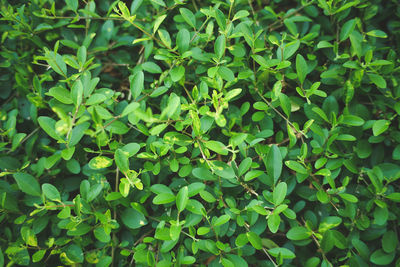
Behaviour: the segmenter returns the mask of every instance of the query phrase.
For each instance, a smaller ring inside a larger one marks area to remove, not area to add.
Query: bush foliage
[[[397,0],[235,0],[215,1],[154,0],[112,1],[74,0],[57,1],[51,0],[11,1],[1,0],[0,108],[0,266],[51,266],[62,265],[85,266],[272,266],[399,266],[400,164],[399,98],[400,6]]]

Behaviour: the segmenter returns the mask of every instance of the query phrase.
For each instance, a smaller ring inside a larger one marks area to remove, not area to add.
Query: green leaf
[[[175,201],[176,199],[175,195],[174,195],[170,193],[160,193],[162,194],[158,194],[153,200],[153,203],[157,205],[167,204]]]
[[[159,29],[158,32],[158,34],[162,43],[169,49],[171,49],[171,41],[172,43],[170,35],[167,31],[163,29]]]
[[[83,87],[82,83],[80,79],[79,79],[75,81],[71,89],[71,98],[75,106],[78,107],[81,105],[83,96]]]
[[[247,173],[246,174],[244,178],[244,181],[250,181],[258,177],[263,174],[264,174],[264,171],[258,170],[252,170]]]
[[[106,128],[106,130],[113,133],[114,134],[118,134],[122,135],[126,134],[129,130],[129,128],[123,122],[116,120],[117,121],[113,121],[110,125],[109,122],[106,122],[106,125],[109,124]]]
[[[46,184],[42,184],[42,190],[45,196],[51,200],[56,201],[61,201],[61,197],[59,192],[57,188],[51,184],[45,183]]]
[[[68,141],[68,146],[71,147],[77,145],[82,138],[86,131],[90,127],[90,123],[88,122],[84,122],[78,125],[77,125],[72,129],[69,142]]]
[[[121,219],[124,225],[131,229],[137,229],[147,224],[147,221],[144,215],[140,212],[135,209],[131,208],[128,208],[124,210],[121,215]]]
[[[377,136],[383,133],[389,128],[390,122],[391,121],[385,120],[378,120],[373,123],[372,131],[373,129],[373,135],[376,136]]]
[[[242,92],[242,89],[241,88],[238,88],[231,90],[226,93],[225,96],[225,100],[228,101],[234,98]]]
[[[390,231],[385,232],[381,240],[382,242],[382,247],[385,253],[391,253],[395,251],[395,250],[398,246],[398,241],[397,234],[393,231],[390,230]]]
[[[121,172],[126,173],[129,169],[129,158],[128,160],[129,153],[121,149],[117,149],[115,152],[114,158],[117,166],[120,170]]]
[[[232,82],[235,78],[233,71],[227,67],[223,66],[220,66],[218,69],[218,73],[225,81]]]
[[[180,225],[172,224],[170,228],[170,236],[172,240],[178,240],[179,237],[182,229],[182,226]]]
[[[386,33],[380,30],[373,30],[371,31],[370,31],[366,33],[367,35],[379,38],[386,38],[388,37]]]
[[[189,31],[185,28],[181,29],[180,29],[177,35],[176,41],[176,45],[177,43],[179,53],[183,54],[185,52],[189,49],[190,43],[190,35]]]
[[[240,247],[243,246],[249,242],[248,240],[247,233],[245,234],[243,233],[238,235],[235,241],[236,246]]]
[[[153,29],[153,33],[157,32],[158,29],[161,24],[165,19],[168,16],[166,15],[162,15],[160,16],[155,19]]]
[[[272,256],[277,257],[278,257],[280,254],[282,258],[287,259],[292,259],[296,257],[296,255],[290,250],[286,248],[282,248],[276,247],[278,248],[273,248],[268,250],[268,251]]]
[[[59,140],[61,140],[61,137],[57,134],[55,130],[56,128],[56,122],[54,119],[44,116],[42,116],[37,119],[37,120],[40,126],[48,135],[54,139]]]
[[[42,260],[46,252],[46,250],[42,249],[43,250],[39,250],[32,255],[32,262],[38,262]],[[1,259],[0,262],[0,266],[3,266],[1,262]]]
[[[267,221],[268,227],[272,233],[276,233],[278,231],[280,224],[281,220],[279,214],[278,214],[274,212],[268,216],[268,220]]]
[[[226,146],[222,143],[218,141],[214,141],[213,140],[205,142],[205,146],[209,149],[217,153],[218,154],[224,155],[228,155],[228,150]]]
[[[214,227],[220,226],[226,223],[230,220],[231,217],[229,215],[225,214],[223,215],[221,215],[218,219],[217,218],[213,224]]]
[[[218,36],[215,42],[214,46],[214,50],[216,55],[218,59],[221,59],[225,52],[226,46],[226,38],[224,34]]]
[[[87,105],[93,105],[98,104],[103,102],[108,98],[103,94],[102,94],[97,93],[93,94],[89,97],[85,103]]]
[[[308,68],[307,63],[303,56],[301,54],[297,54],[296,59],[296,70],[298,78],[301,84],[303,84],[308,72]]]
[[[285,236],[291,240],[292,240],[296,241],[308,239],[311,235],[310,231],[305,227],[301,226],[296,226],[291,228],[290,229]]]
[[[319,226],[319,227],[318,231],[322,233],[328,230],[336,227],[340,225],[343,219],[337,216],[326,216],[328,217],[324,217]]]
[[[386,196],[386,198],[387,198],[393,201],[394,202],[400,203],[400,193],[396,192],[394,193],[392,193]]]
[[[56,86],[51,88],[50,88],[49,92],[46,93],[46,95],[52,96],[56,99],[62,103],[67,104],[72,104],[73,102],[71,98],[70,93],[68,90],[61,86]]]
[[[103,156],[98,156],[91,159],[88,164],[90,168],[95,170],[98,169],[106,168],[112,165],[113,160],[107,157]]]
[[[342,123],[347,125],[354,126],[360,126],[364,125],[365,121],[360,117],[353,115],[343,115],[342,118]]]
[[[111,238],[109,234],[106,233],[103,227],[97,227],[99,228],[95,228],[93,232],[96,239],[100,241],[101,242],[106,243],[110,242]]]
[[[289,160],[290,161],[286,161],[285,164],[287,167],[298,173],[303,174],[308,174],[307,170],[304,166],[299,163],[295,161]]]
[[[191,27],[195,29],[196,27],[196,20],[194,15],[193,12],[186,8],[180,8],[179,10],[182,16],[186,23],[188,23]]]
[[[176,197],[176,204],[178,211],[178,212],[182,212],[185,208],[187,204],[189,199],[188,194],[188,186],[183,186],[179,191]]]
[[[377,87],[382,88],[386,88],[387,86],[386,82],[384,78],[378,74],[371,73],[367,73],[367,74],[369,78]]]
[[[32,175],[25,173],[14,173],[13,176],[17,183],[20,190],[25,193],[29,195],[36,196],[41,196],[41,193],[40,186],[38,182]]]
[[[146,62],[142,64],[142,66],[143,70],[147,71],[147,72],[155,74],[162,73],[162,71],[161,69],[156,63],[152,62],[148,61],[150,62]],[[140,75],[142,75],[141,73]],[[143,78],[139,78],[141,79]],[[142,80],[138,80],[140,81]]]
[[[181,104],[180,97],[174,93],[172,93],[169,98],[168,101],[167,107],[164,109],[163,110],[161,114],[160,119],[162,119],[166,117],[169,118],[173,116],[176,111],[177,111]]]
[[[217,9],[215,11],[215,16],[218,26],[223,30],[221,31],[225,31],[227,23],[226,24],[226,19],[224,14],[221,10]]]
[[[199,193],[203,192],[203,191],[205,188],[206,187],[204,183],[196,182],[194,182],[188,185],[188,197],[192,197],[198,194]],[[206,192],[205,190],[204,192]]]
[[[149,133],[154,136],[158,136],[161,132],[165,130],[165,128],[169,125],[165,124],[160,124],[158,125],[157,125],[150,129]]]
[[[157,5],[164,7],[166,7],[166,5],[164,1],[162,0],[152,0],[150,1]]]
[[[227,179],[231,179],[236,177],[236,175],[232,167],[233,166],[231,166],[224,162],[219,161],[215,161],[214,164],[215,168],[214,170],[215,174],[223,178]]]
[[[275,188],[273,192],[273,202],[275,206],[277,206],[282,203],[286,196],[287,188],[287,184],[284,182],[280,182]]]
[[[199,167],[201,168],[194,168],[192,171],[192,173],[196,178],[207,181],[216,181],[217,179],[209,170],[203,167]]]
[[[86,63],[87,55],[87,51],[85,46],[81,46],[81,48],[80,46],[77,52],[77,58],[79,63],[81,67]]]
[[[249,231],[251,232],[247,232],[246,235],[250,243],[255,249],[260,250],[263,248],[262,245],[261,238],[256,233]]]
[[[382,250],[383,249],[379,249],[375,251],[374,251],[370,257],[370,261],[375,264],[377,265],[384,266],[389,266],[389,265],[394,259],[396,254],[394,252],[390,253],[387,253]]]
[[[248,265],[246,261],[240,256],[233,254],[226,254],[226,258],[230,260],[231,262],[235,264],[235,267],[237,266],[244,267],[248,267]]]
[[[274,183],[276,183],[281,175],[282,169],[282,156],[278,146],[274,145],[272,145],[269,150],[267,155],[264,159],[264,164],[266,168],[268,174],[272,177],[273,177]]]
[[[138,102],[133,102],[129,104],[125,107],[120,116],[123,117],[127,116],[128,115],[134,111],[141,106],[140,105]]]
[[[237,12],[236,13],[233,18],[232,21],[234,21],[238,19],[244,18],[250,15],[250,13],[246,10],[240,10]]]
[[[239,166],[238,171],[239,176],[241,176],[250,169],[252,163],[252,159],[249,157],[248,157],[243,160],[242,161]]]
[[[348,21],[342,26],[340,33],[340,42],[345,41],[349,36],[354,29],[356,25],[356,19],[352,19]]]
[[[139,71],[133,75],[129,76],[130,85],[130,89],[132,94],[133,99],[137,99],[140,95],[144,87],[144,75],[143,71]],[[161,68],[160,71],[161,73]],[[149,63],[151,63],[150,61]]]
[[[342,193],[338,195],[340,196],[340,197],[345,200],[351,203],[357,203],[358,201],[357,197],[356,197],[353,195],[345,193]]]
[[[173,68],[170,73],[171,78],[173,82],[177,82],[182,79],[183,76],[184,78],[185,72],[185,68],[183,66],[180,66]]]
[[[81,247],[75,244],[72,244],[68,246],[65,252],[66,252],[66,256],[72,261],[76,263],[82,263],[84,259],[84,255],[82,250]]]
[[[66,4],[67,4],[68,8],[75,12],[77,11],[78,5],[78,0],[65,0]]]

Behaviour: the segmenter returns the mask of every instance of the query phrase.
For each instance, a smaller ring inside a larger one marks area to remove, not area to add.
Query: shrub
[[[397,1],[257,0],[196,1],[164,0],[105,1],[51,0],[9,1],[1,0],[1,42],[0,177],[1,214],[0,265],[45,266],[67,265],[80,266],[286,266],[399,266],[399,181],[400,175],[399,86],[400,8]]]

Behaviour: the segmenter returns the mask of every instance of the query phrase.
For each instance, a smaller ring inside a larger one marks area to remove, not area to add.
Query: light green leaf
[[[171,78],[173,82],[177,82],[182,79],[183,76],[184,78],[185,72],[185,68],[183,66],[180,66],[173,68],[170,73]]]
[[[375,121],[372,128],[374,137],[375,136],[377,136],[383,133],[389,128],[390,122],[391,121],[385,120],[378,120],[376,121]]]
[[[209,141],[205,142],[205,146],[209,149],[219,154],[224,155],[228,155],[228,150],[226,146],[222,143],[218,141],[210,140],[212,141]]]
[[[213,224],[214,227],[220,226],[226,223],[230,220],[231,217],[229,215],[225,214],[223,215],[221,215],[218,219],[217,218]]]
[[[175,195],[174,195],[170,193],[160,193],[162,194],[158,194],[153,200],[153,204],[159,205],[163,204],[167,204],[175,201],[176,198]]]
[[[166,15],[162,15],[160,16],[155,19],[153,29],[153,33],[157,32],[158,29],[161,24],[165,19],[168,16]]]
[[[176,204],[178,211],[178,212],[182,212],[185,208],[187,204],[189,199],[188,194],[188,186],[183,186],[179,191],[176,197]]]
[[[112,165],[113,160],[107,157],[103,156],[98,156],[91,159],[88,164],[90,168],[95,170],[98,169],[106,168]]]
[[[285,164],[287,167],[298,173],[303,174],[308,174],[307,170],[304,166],[297,162],[292,160],[288,160],[290,161],[286,161]]]
[[[280,182],[275,188],[273,192],[273,202],[275,206],[277,206],[282,203],[286,196],[287,188],[287,184],[284,182]]]
[[[263,174],[264,174],[264,171],[258,170],[254,170],[247,172],[244,178],[244,181],[250,181],[258,177]]]
[[[369,78],[377,87],[382,88],[386,88],[387,85],[385,79],[381,76],[378,74],[371,73],[367,73]]]
[[[140,104],[137,102],[133,102],[129,104],[125,107],[120,116],[123,117],[130,114],[132,112],[136,110],[136,109],[140,107]]]
[[[46,95],[52,96],[56,99],[62,103],[67,104],[72,104],[73,102],[71,98],[70,93],[68,90],[61,86],[56,86],[51,88],[50,88],[49,92],[46,93]]]
[[[340,33],[340,40],[341,42],[346,40],[354,29],[356,25],[356,19],[352,19],[348,21],[342,26]]]
[[[46,183],[42,185],[42,190],[45,196],[49,199],[55,201],[61,201],[61,197],[59,192],[57,188],[50,184]]]
[[[260,250],[264,247],[262,247],[262,242],[260,237],[254,232],[247,232],[246,235],[250,243],[255,249]]]

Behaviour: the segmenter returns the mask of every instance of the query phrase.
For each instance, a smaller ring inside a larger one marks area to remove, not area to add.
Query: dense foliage
[[[55,0],[1,1],[0,113],[0,266],[53,266],[60,265],[87,266],[270,266],[400,266],[398,234],[400,214],[400,132],[399,127],[400,99],[400,6],[397,0],[213,0],[135,0],[131,1]]]

